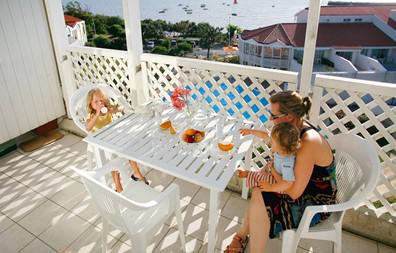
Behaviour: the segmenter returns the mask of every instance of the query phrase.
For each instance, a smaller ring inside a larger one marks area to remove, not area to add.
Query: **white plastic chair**
[[[282,253],[286,253],[295,252],[300,238],[304,238],[333,241],[334,253],[341,253],[342,231],[342,222],[345,211],[358,206],[368,198],[377,185],[380,173],[380,166],[377,152],[370,142],[356,135],[350,134],[339,134],[329,138],[328,142],[335,151],[336,172],[337,186],[337,204],[332,205],[310,206],[306,208],[297,230],[287,230],[282,233]],[[316,213],[330,212],[331,214],[328,219],[310,228],[310,222]]]
[[[86,130],[85,123],[88,115],[87,104],[87,96],[90,90],[97,88],[100,88],[112,102],[113,102],[124,107],[124,113],[132,110],[131,106],[128,103],[125,98],[120,92],[105,84],[93,84],[80,87],[70,98],[69,107],[70,114],[72,117],[74,123],[83,131],[87,134],[90,133]],[[87,149],[88,168],[91,169],[93,168],[92,164],[93,160],[93,148],[88,144]]]
[[[123,181],[124,189],[122,193],[117,193],[112,189],[106,186],[104,176],[114,169],[114,165],[119,166],[120,162],[117,158],[100,168],[94,171],[87,171],[74,168],[72,169],[81,176],[86,189],[92,198],[99,210],[102,216],[103,225],[102,238],[102,252],[107,252],[107,237],[109,226],[110,225],[128,234],[132,242],[133,252],[146,252],[146,247],[156,233],[168,218],[175,214],[178,223],[179,235],[182,246],[182,249],[185,253],[185,239],[182,221],[180,204],[179,187],[173,183],[161,193],[141,182],[136,182],[127,178]],[[123,166],[128,166],[127,161]]]

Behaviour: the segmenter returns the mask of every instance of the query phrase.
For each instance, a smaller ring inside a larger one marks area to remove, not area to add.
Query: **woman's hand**
[[[259,189],[262,191],[268,192],[272,191],[271,188],[271,184],[268,182],[264,180],[265,181],[260,181],[258,184]]]
[[[244,136],[252,134],[252,133],[251,129],[241,129],[239,130],[241,135]]]

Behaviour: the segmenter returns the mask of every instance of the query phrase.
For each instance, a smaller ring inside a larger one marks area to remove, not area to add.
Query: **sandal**
[[[138,182],[141,181],[145,183],[146,185],[150,185],[149,184],[148,180],[144,177],[142,178],[138,178],[133,175],[135,174],[132,174],[131,177],[131,179]]]
[[[232,240],[233,242],[234,240],[238,241],[241,247],[230,247],[230,245],[228,245],[224,251],[224,253],[243,253],[245,250],[247,246],[249,239],[248,235],[247,237],[246,235],[246,239],[244,240],[239,236],[235,234]]]

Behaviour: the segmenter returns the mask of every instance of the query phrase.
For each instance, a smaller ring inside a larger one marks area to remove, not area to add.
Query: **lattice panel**
[[[128,76],[127,57],[117,57],[95,54],[94,50],[87,52],[82,52],[70,51],[69,55],[71,59],[74,77],[77,87],[92,83],[105,83],[120,91],[132,106],[132,94],[131,89],[127,86]]]
[[[376,148],[380,158],[383,170],[379,184],[374,194],[376,199],[381,202],[382,207],[378,208],[378,203],[367,203],[368,207],[376,212],[378,216],[387,212],[396,217],[396,203],[391,204],[396,200],[396,136],[396,107],[392,105],[395,98],[384,95],[376,95],[346,90],[339,90],[326,88],[323,92],[320,105],[319,126],[323,134],[329,136],[341,133],[353,133],[371,141]]]
[[[170,100],[170,95],[175,87],[185,87],[191,90],[191,96],[193,101],[204,101],[202,104],[208,109],[216,113],[241,119],[255,122],[257,127],[265,127],[270,128],[269,114],[267,110],[269,103],[269,98],[272,94],[282,90],[292,89],[296,89],[296,84],[276,80],[272,80],[261,77],[241,75],[228,73],[226,68],[221,72],[209,70],[210,66],[206,69],[202,69],[192,68],[153,62],[147,62],[149,88],[151,97],[159,98],[163,100]],[[266,144],[262,142],[257,142],[252,156],[254,163],[255,169],[258,169],[266,164],[265,158],[269,156],[270,152]]]

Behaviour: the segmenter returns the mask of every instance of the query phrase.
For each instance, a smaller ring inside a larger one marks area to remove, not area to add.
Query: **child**
[[[110,102],[102,90],[97,88],[89,91],[87,98],[87,103],[88,115],[86,125],[86,129],[90,132],[94,132],[108,124],[112,122],[112,114],[123,111],[123,107],[111,105]],[[131,178],[136,181],[142,181],[148,185],[149,184],[145,177],[141,173],[137,163],[134,161],[129,161],[133,171]],[[120,181],[120,175],[118,171],[113,171],[112,174],[113,179],[116,186],[116,191],[119,192],[123,191]]]
[[[274,126],[270,134],[271,140],[271,149],[273,153],[273,161],[260,171],[254,172],[252,171],[238,170],[238,176],[242,178],[246,178],[247,187],[259,187],[259,181],[265,181],[271,183],[271,191],[276,192],[284,192],[290,187],[291,187],[295,179],[294,173],[293,168],[294,170],[295,155],[299,146],[299,130],[293,125],[289,123],[281,123]]]

